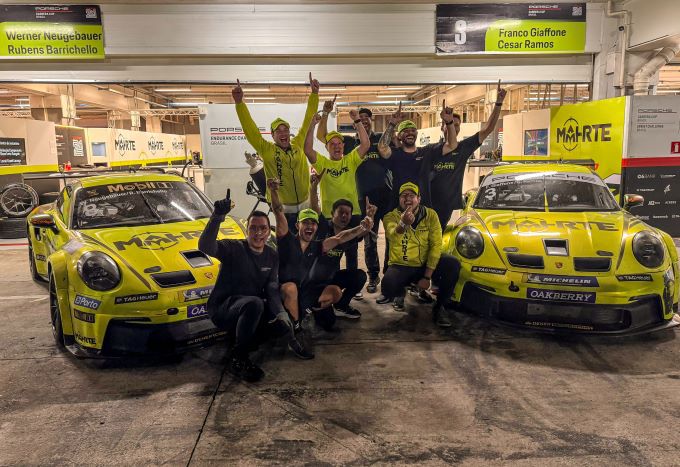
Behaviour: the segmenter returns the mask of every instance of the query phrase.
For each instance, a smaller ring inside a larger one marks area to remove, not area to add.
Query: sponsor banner
[[[632,96],[629,117],[629,128],[626,158],[654,158],[674,155],[680,152],[680,102],[680,96],[660,95],[656,96]]]
[[[526,282],[533,283],[551,285],[577,286],[586,287],[598,287],[599,283],[596,277],[584,276],[566,276],[542,274],[527,274],[526,278]]]
[[[187,318],[193,318],[201,316],[207,315],[207,304],[203,303],[205,304],[189,305],[187,308]]]
[[[100,8],[95,5],[5,5],[0,10],[0,58],[13,59],[105,59],[103,31]]]
[[[100,301],[92,298],[80,295],[76,295],[73,305],[80,306],[94,310],[97,310],[101,304]]]
[[[680,236],[680,166],[673,167],[669,166],[659,167],[625,167],[624,172],[624,185],[626,194],[638,194],[644,197],[644,206],[631,209],[631,213],[650,225],[665,231],[675,237]]]
[[[554,107],[550,108],[550,159],[560,160],[591,159],[595,161],[595,169],[599,176],[604,180],[615,195],[619,194],[621,182],[621,162],[624,144],[624,136],[626,101],[625,97]]]
[[[95,323],[95,314],[86,312],[76,309],[74,309],[74,316],[78,319],[85,322],[91,323]]]
[[[595,303],[596,299],[596,292],[591,292],[569,291],[559,290],[539,289],[533,288],[527,288],[526,298],[536,300],[551,301],[575,303]]]
[[[26,159],[25,138],[12,138],[2,137],[0,140],[0,166],[27,165]]]
[[[179,297],[181,301],[185,302],[208,298],[213,290],[214,286],[208,286],[204,287],[196,288],[186,290],[179,293]]]
[[[474,272],[485,273],[492,274],[503,275],[505,274],[507,270],[505,269],[492,267],[480,266],[472,266],[471,271]]]
[[[117,297],[115,297],[115,304],[123,304],[157,300],[158,298],[158,292],[150,293],[132,295]]]
[[[650,274],[627,274],[625,275],[618,275],[616,276],[619,281],[627,281],[636,282],[640,281],[647,282],[651,282],[654,280]]]
[[[88,139],[93,149],[97,147],[97,154],[92,155],[99,158],[103,151],[110,166],[123,166],[127,164],[157,164],[166,162],[170,159],[177,160],[186,159],[186,139],[184,135],[145,132],[120,129],[105,129],[93,128],[87,130]]]
[[[559,53],[584,53],[586,38],[586,3],[511,4],[497,3],[495,4],[447,4],[437,5],[436,14],[436,50],[438,54],[515,53],[538,53],[542,54]]]
[[[204,167],[209,168],[248,168],[244,156],[245,152],[255,152],[247,141],[233,104],[213,104],[199,107],[200,119],[201,151],[202,151]],[[248,103],[248,109],[262,136],[266,141],[273,142],[270,129],[271,122],[280,117],[284,119],[290,123],[291,139],[298,133],[304,118],[307,104],[254,104]],[[314,137],[314,147],[320,154],[328,155],[327,150],[323,144]],[[335,111],[329,115],[328,124],[328,131],[336,128]],[[246,85],[245,90],[246,97],[248,93]],[[249,102],[247,96],[244,101]]]

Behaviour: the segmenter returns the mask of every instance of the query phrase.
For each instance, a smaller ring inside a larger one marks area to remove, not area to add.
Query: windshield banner
[[[15,59],[105,59],[103,32],[100,8],[96,5],[5,5],[0,8],[0,58]]]
[[[586,38],[586,3],[553,3],[544,4],[476,4],[472,5],[450,4],[437,5],[436,14],[436,50],[438,54],[503,53],[584,53]]]

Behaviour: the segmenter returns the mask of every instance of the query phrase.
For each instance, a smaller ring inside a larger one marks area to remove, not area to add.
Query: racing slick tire
[[[38,274],[36,266],[32,248],[29,241],[28,251],[29,259],[29,267],[31,275],[34,281],[44,283],[47,281],[43,277]]]
[[[26,218],[0,218],[0,238],[5,239],[11,239],[26,238]]]
[[[50,274],[49,286],[49,306],[51,323],[53,336],[59,350],[65,349],[65,343],[58,299],[55,281],[53,274]]]

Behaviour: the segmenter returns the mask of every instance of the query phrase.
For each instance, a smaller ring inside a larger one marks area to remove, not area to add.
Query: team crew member
[[[345,289],[339,302],[333,306],[336,316],[352,319],[357,319],[361,317],[361,313],[349,305],[353,294],[358,293],[363,287],[366,282],[366,273],[350,266],[348,261],[347,269],[341,271],[340,264],[342,256],[352,250],[356,251],[357,245],[360,240],[368,237],[369,230],[361,235],[330,250],[316,262],[313,276],[332,277],[331,282],[345,284]],[[353,205],[349,200],[339,199],[333,203],[331,219],[326,219],[323,214],[319,215],[319,227],[317,233],[317,239],[324,239],[330,236],[337,235],[349,227],[353,227],[350,222],[354,219],[353,212]],[[323,170],[320,174],[313,174],[311,178],[310,191],[310,202],[311,208],[320,213],[317,188],[325,173]],[[368,202],[367,216],[372,218],[377,208]]]
[[[285,307],[299,324],[302,311],[312,311],[317,324],[326,331],[333,331],[336,318],[332,305],[347,306],[358,286],[359,290],[365,281],[365,274],[360,270],[349,271],[346,275],[335,276],[333,271],[328,269],[328,263],[321,261],[328,252],[366,232],[372,227],[372,220],[367,217],[357,226],[321,240],[315,239],[319,224],[319,214],[312,209],[303,209],[298,216],[298,234],[294,235],[288,230],[278,197],[278,180],[270,179],[267,185],[272,197],[272,208],[278,221],[276,230],[278,249],[281,260],[280,265],[281,287]],[[364,274],[362,283],[354,278]]]
[[[368,293],[375,293],[379,282],[380,263],[377,248],[377,236],[380,222],[389,209],[391,201],[391,174],[388,167],[390,162],[379,155],[377,147],[381,134],[373,132],[372,123],[372,113],[370,109],[359,108],[359,119],[368,134],[370,145],[363,162],[356,170],[356,183],[358,195],[359,206],[362,216],[366,215],[365,199],[370,199],[371,203],[378,208],[374,216],[373,231],[375,235],[366,236],[364,242],[364,257],[369,279],[366,289]],[[322,143],[326,141],[328,115],[333,109],[335,100],[324,102],[322,117],[317,130],[317,137]],[[344,136],[344,153],[347,154],[360,144],[358,132],[356,137]],[[348,264],[350,259],[348,253]]]
[[[423,204],[432,207],[437,213],[442,229],[446,227],[454,210],[463,208],[462,193],[463,180],[467,161],[493,131],[497,123],[507,91],[501,88],[499,81],[495,106],[487,121],[479,132],[459,142],[453,153],[444,155],[431,153],[425,156],[423,166],[429,168],[429,172],[421,184],[423,188],[422,199]],[[453,124],[456,134],[460,133],[461,116],[453,113]],[[448,127],[443,125],[444,135],[448,131]]]
[[[306,207],[309,194],[309,168],[303,152],[303,145],[312,117],[317,111],[319,101],[318,94],[320,83],[309,74],[311,90],[304,119],[299,132],[294,138],[290,138],[290,123],[280,118],[275,119],[270,126],[274,142],[268,142],[262,136],[256,124],[253,120],[243,99],[244,92],[239,83],[231,92],[236,105],[237,114],[247,140],[263,160],[266,178],[276,178],[280,180],[280,198],[289,227],[293,231],[298,211]],[[266,198],[271,201],[269,193]]]
[[[420,291],[429,289],[433,278],[439,285],[439,293],[433,308],[433,318],[439,327],[451,327],[451,322],[443,304],[452,297],[461,266],[453,256],[442,254],[442,231],[435,211],[420,204],[419,187],[409,181],[399,188],[399,207],[386,215],[384,219],[386,233],[390,246],[388,267],[382,282],[382,296],[376,302],[387,303],[394,300],[394,308],[399,311],[404,310],[404,288],[415,281]]]
[[[199,239],[199,250],[218,259],[221,263],[220,271],[207,305],[208,314],[217,327],[226,331],[235,338],[229,367],[232,373],[250,382],[259,381],[264,375],[263,370],[249,360],[248,353],[269,335],[288,336],[288,347],[301,358],[314,358],[295,339],[291,322],[281,302],[278,278],[278,256],[275,250],[265,244],[270,234],[269,218],[262,211],[254,211],[248,218],[246,240],[216,240],[220,225],[233,206],[228,191],[226,199],[215,202],[214,211]]]
[[[452,152],[457,146],[456,134],[454,130],[447,132],[447,139],[442,143],[435,143],[417,148],[416,144],[418,132],[415,123],[409,120],[402,120],[401,103],[396,113],[392,115],[378,145],[378,150],[382,158],[390,159],[393,178],[393,188],[399,187],[408,182],[420,185],[422,176],[421,169],[423,158],[431,160],[438,155],[445,155]],[[453,126],[453,110],[444,106],[440,115],[445,125],[450,128]],[[389,144],[397,128],[397,138],[400,144],[399,148],[391,148]],[[394,205],[398,203],[396,191],[393,195]]]

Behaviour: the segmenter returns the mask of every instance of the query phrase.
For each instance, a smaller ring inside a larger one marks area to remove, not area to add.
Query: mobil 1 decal
[[[640,194],[644,199],[643,206],[631,208],[631,213],[646,223],[662,230],[674,237],[680,237],[680,166],[660,166],[654,167],[645,166],[641,167],[625,167],[623,171],[625,192],[629,194]]]
[[[501,53],[584,53],[586,34],[586,3],[553,3],[503,4],[445,4],[437,5],[436,14],[436,51],[440,54]]]

